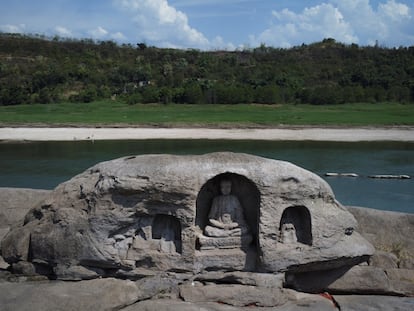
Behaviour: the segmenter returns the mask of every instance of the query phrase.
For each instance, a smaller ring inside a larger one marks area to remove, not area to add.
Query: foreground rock
[[[414,271],[412,267],[414,248],[412,237],[414,230],[414,215],[394,212],[376,210],[358,207],[348,207],[358,221],[360,233],[376,247],[375,254],[368,260],[368,265],[343,267],[326,271],[322,274],[311,271],[306,271],[302,273],[288,273],[286,279],[286,286],[302,291],[316,293],[326,291],[333,293],[364,294],[410,296],[414,296]]]
[[[24,217],[28,212],[31,208],[35,207],[38,203],[45,199],[52,191],[44,190],[27,189],[17,188],[0,188],[0,230],[8,230],[11,226],[23,221]],[[0,235],[0,239],[2,239],[4,235]]]
[[[413,237],[414,223],[414,214],[399,213],[358,207],[348,207],[348,210],[357,218],[359,225],[359,232],[369,241],[374,245],[376,252],[371,261],[372,265],[384,268],[397,268],[414,269],[414,241]]]
[[[406,311],[414,309],[414,298],[378,296],[349,296],[335,295],[329,299],[320,295],[309,295],[287,290],[266,289],[267,293],[272,290],[276,295],[277,299],[270,296],[264,297],[264,293],[251,296],[241,297],[236,295],[242,293],[252,293],[250,286],[240,287],[231,298],[230,289],[230,285],[219,285],[215,288],[211,285],[207,285],[208,289],[200,296],[200,290],[189,291],[193,301],[185,301],[178,296],[178,287],[190,288],[191,282],[186,281],[182,285],[169,283],[167,279],[161,278],[156,279],[150,278],[145,281],[135,282],[108,278],[76,282],[51,281],[45,282],[30,282],[22,283],[0,282],[0,302],[2,311],[26,310],[61,311],[78,310],[99,311],[103,310],[146,311],[182,310],[194,311],[205,310],[228,311],[244,310],[279,311],[338,311],[362,311]],[[259,301],[277,305],[270,307],[259,307],[255,304]],[[158,288],[154,285],[158,282],[165,285]],[[240,305],[249,301],[253,303],[246,306]],[[228,288],[222,292],[218,289]],[[265,289],[259,286],[258,290]],[[197,283],[194,287],[198,287]]]
[[[6,235],[12,226],[22,223],[25,215],[29,212],[30,209],[34,207],[48,196],[51,191],[45,190],[26,189],[16,188],[0,188],[0,242]],[[7,269],[9,265],[4,260],[1,255],[1,242],[0,245],[0,269]]]
[[[0,282],[0,295],[1,309],[4,311],[12,311],[17,310],[22,311],[41,310],[45,311],[66,310],[116,310],[134,303],[139,299],[139,291],[136,284],[130,281],[126,281],[113,279],[108,279],[100,280],[95,280],[72,283],[74,282],[69,282],[21,283]]]
[[[360,310],[369,311],[403,311],[414,310],[414,298],[405,298],[397,297],[356,295],[354,296],[335,296],[335,299],[341,307],[341,311],[362,311]]]
[[[357,223],[353,215],[337,202],[328,184],[319,177],[292,164],[243,154],[217,153],[201,156],[151,155],[123,158],[99,164],[56,188],[46,199],[27,214],[23,223],[14,227],[2,241],[2,255],[16,273],[37,273],[64,280],[75,280],[114,276],[123,278],[136,279],[162,271],[181,272],[195,274],[205,271],[295,272],[329,270],[366,261],[375,250],[357,231]]]

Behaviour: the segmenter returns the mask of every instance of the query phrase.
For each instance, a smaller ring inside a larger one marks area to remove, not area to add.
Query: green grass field
[[[164,105],[127,105],[121,102],[113,101],[100,101],[87,104],[75,104],[71,103],[40,105],[0,106],[0,124],[4,126],[9,125],[29,125],[34,124],[57,125],[147,125],[166,126],[232,126],[237,127],[250,126],[307,125],[343,126],[396,125],[414,125],[414,105],[410,104],[405,105],[392,103],[372,104],[352,104],[321,106],[301,105],[181,105],[176,104]]]

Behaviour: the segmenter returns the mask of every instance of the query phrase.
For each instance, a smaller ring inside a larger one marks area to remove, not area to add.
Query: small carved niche
[[[309,211],[307,207],[301,206],[292,206],[294,207],[289,207],[284,210],[280,221],[280,225],[279,229],[280,235],[280,242],[284,244],[289,244],[300,243],[308,245],[312,245],[312,231],[311,216]]]
[[[155,216],[152,226],[152,240],[160,240],[159,248],[161,252],[168,253],[181,253],[182,251],[181,229],[181,225],[178,219],[172,216],[159,214]]]

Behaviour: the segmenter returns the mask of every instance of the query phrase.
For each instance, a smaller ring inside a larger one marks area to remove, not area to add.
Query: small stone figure
[[[235,248],[247,245],[251,242],[252,238],[249,232],[249,229],[244,217],[243,209],[237,197],[231,193],[232,185],[230,180],[222,180],[220,184],[220,190],[222,194],[214,199],[208,216],[208,225],[205,227],[204,234],[200,236],[199,240],[201,245],[201,249],[216,248]]]
[[[291,223],[283,223],[280,229],[280,242],[284,244],[296,244],[297,242],[297,238],[295,226]]]

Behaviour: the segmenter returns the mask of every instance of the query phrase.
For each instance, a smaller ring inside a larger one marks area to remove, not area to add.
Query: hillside
[[[0,105],[12,105],[36,103],[87,102],[118,97],[130,104],[159,102],[164,103],[217,104],[256,103],[271,104],[302,103],[319,105],[364,102],[396,102],[405,103],[414,102],[414,47],[404,48],[361,47],[357,45],[345,45],[328,38],[321,42],[287,49],[272,48],[263,45],[257,48],[240,51],[210,51],[161,49],[143,44],[120,46],[111,41],[95,42],[91,40],[51,39],[35,36],[0,34]]]

